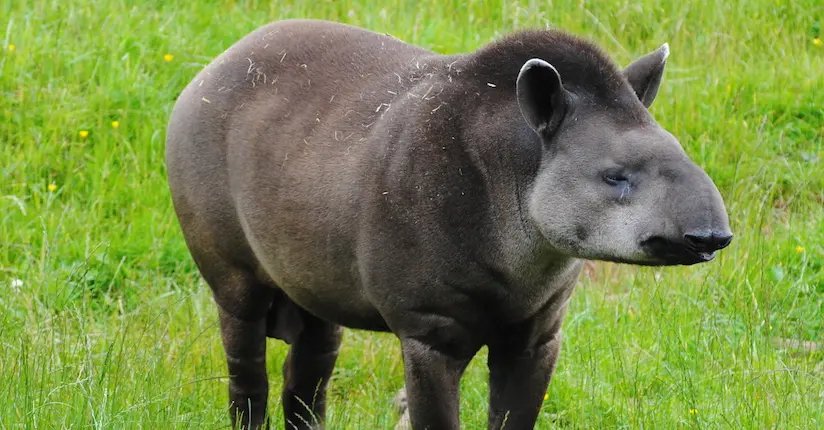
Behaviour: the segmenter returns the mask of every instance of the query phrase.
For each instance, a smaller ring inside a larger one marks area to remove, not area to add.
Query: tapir
[[[733,238],[719,188],[648,111],[658,92],[670,48],[666,43],[621,68],[586,37],[557,29],[520,29],[469,52],[445,56],[391,36],[345,24],[304,19],[270,22],[239,40],[200,71],[177,98],[168,125],[165,156],[171,197],[187,248],[216,302],[229,376],[229,414],[234,424],[245,428],[268,427],[265,339],[278,338],[291,345],[283,367],[282,405],[286,429],[324,427],[327,389],[345,328],[392,333],[399,341],[403,361],[407,419],[413,430],[459,429],[459,381],[468,363],[483,345],[488,348],[489,391],[488,428],[533,429],[560,351],[564,314],[585,260],[604,261],[643,266],[688,265],[711,261]]]

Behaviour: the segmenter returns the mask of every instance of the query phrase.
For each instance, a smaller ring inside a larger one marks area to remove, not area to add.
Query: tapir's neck
[[[496,269],[505,275],[507,282],[503,287],[507,291],[498,291],[492,294],[500,298],[498,315],[506,320],[522,318],[526,315],[531,315],[548,305],[561,308],[570,296],[582,270],[583,261],[562,254],[548,245],[545,240],[525,235],[498,236],[499,247],[493,249]]]
[[[577,278],[580,262],[555,250],[551,247],[532,221],[528,211],[529,195],[540,166],[543,153],[540,139],[523,119],[515,97],[514,74],[511,79],[487,82],[474,73],[471,57],[462,55],[428,58],[413,68],[434,72],[423,74],[424,78],[418,83],[419,92],[439,95],[425,108],[425,116],[432,125],[430,129],[457,131],[457,136],[449,140],[450,144],[461,145],[463,150],[452,153],[457,157],[467,157],[453,162],[471,164],[474,175],[479,180],[471,185],[483,187],[484,198],[477,203],[484,219],[482,230],[484,249],[478,250],[483,263],[505,276],[512,286],[523,291],[546,289],[548,284],[569,283],[571,278]],[[441,107],[440,99],[449,100],[448,107]],[[432,140],[439,144],[444,137],[439,135]]]
[[[492,250],[492,257],[509,276],[519,289],[530,287],[538,288],[551,284],[566,283],[572,278],[577,278],[581,265],[581,260],[569,256],[555,249],[528,220],[527,215],[510,212],[493,215],[501,223],[499,228],[493,228],[494,235],[491,239],[498,244]]]
[[[517,288],[540,288],[553,284],[575,282],[581,267],[581,262],[553,248],[536,226],[529,213],[529,202],[533,184],[537,176],[543,154],[541,143],[538,137],[524,122],[513,97],[496,95],[499,100],[493,104],[495,110],[490,112],[489,103],[481,104],[466,100],[463,106],[479,106],[467,109],[462,142],[476,170],[481,176],[487,199],[487,204],[485,216],[490,245],[488,258],[515,283],[520,284]]]

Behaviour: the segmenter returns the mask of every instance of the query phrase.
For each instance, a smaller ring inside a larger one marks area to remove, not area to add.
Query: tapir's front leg
[[[452,351],[441,349],[436,346],[411,338],[401,338],[402,345],[408,406],[412,430],[459,430],[459,385],[461,376],[472,357],[465,354],[456,354]]]
[[[542,401],[552,375],[559,354],[561,341],[561,333],[559,329],[554,335],[538,344],[512,348],[513,344],[505,343],[489,346],[488,364],[490,372],[490,391],[489,430],[512,429],[532,429],[535,425]]]

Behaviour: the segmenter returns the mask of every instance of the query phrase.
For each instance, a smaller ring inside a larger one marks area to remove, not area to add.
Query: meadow
[[[272,20],[300,17],[330,19],[367,27],[443,53],[467,52],[515,28],[554,26],[596,41],[622,65],[668,41],[672,50],[663,84],[652,112],[660,123],[680,139],[687,153],[713,177],[726,201],[736,239],[710,264],[672,268],[643,268],[601,263],[589,265],[571,301],[560,360],[539,418],[538,428],[691,428],[824,429],[824,33],[824,3],[819,0],[708,0],[448,1],[432,0],[250,1],[4,0],[0,1],[0,399],[0,428],[219,428],[228,426],[226,369],[214,304],[184,245],[166,186],[163,154],[166,124],[177,94],[205,64],[245,34]],[[396,423],[390,399],[403,383],[399,344],[392,336],[348,330],[330,387],[329,429],[384,429]],[[484,350],[471,364],[462,383],[461,413],[467,429],[486,428],[486,361]],[[279,414],[279,370],[287,349],[282,343],[269,340],[270,412]]]

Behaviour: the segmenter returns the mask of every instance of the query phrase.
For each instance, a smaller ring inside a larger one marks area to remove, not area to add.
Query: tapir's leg
[[[458,354],[436,349],[429,345],[412,338],[401,339],[404,364],[408,410],[411,423],[413,429],[420,429],[459,430],[459,387],[460,379],[473,354]]]
[[[283,366],[284,384],[282,396],[284,417],[286,422],[285,429],[295,429],[322,428],[325,418],[326,387],[333,370],[341,341],[342,328],[322,320],[300,309],[304,327],[292,345]]]
[[[535,424],[545,393],[554,370],[560,349],[561,335],[559,330],[549,341],[538,345],[523,349],[511,349],[506,346],[489,344],[488,364],[490,372],[489,430],[512,429],[532,429]]]
[[[218,305],[220,324],[229,373],[229,401],[233,427],[254,428],[269,427],[265,422],[268,391],[265,348],[267,311],[271,300],[273,290],[259,283],[250,275],[238,273],[222,277],[224,282],[212,286],[215,293],[215,300]]]

